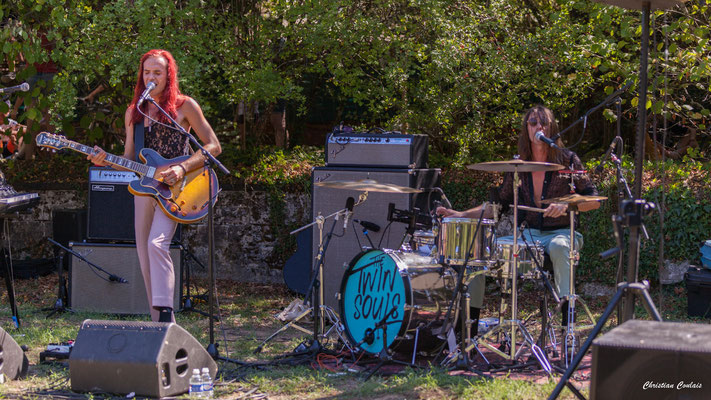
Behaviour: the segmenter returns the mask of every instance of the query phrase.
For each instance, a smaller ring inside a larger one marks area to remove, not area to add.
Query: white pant
[[[170,244],[177,227],[177,222],[167,217],[160,208],[156,200],[147,196],[134,196],[135,214],[135,232],[137,252],[149,302],[151,318],[154,322],[159,320],[159,311],[154,307],[174,307],[174,300],[175,278],[173,262],[170,256]]]

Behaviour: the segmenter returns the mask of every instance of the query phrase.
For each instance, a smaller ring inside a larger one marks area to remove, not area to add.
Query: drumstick
[[[517,207],[522,210],[526,211],[530,211],[541,212],[541,213],[547,211],[544,209],[533,207],[531,207],[523,205],[518,205]],[[510,207],[515,207],[512,205],[510,205]]]

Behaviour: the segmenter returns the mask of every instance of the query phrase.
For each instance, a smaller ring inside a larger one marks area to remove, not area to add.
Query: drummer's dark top
[[[541,200],[559,197],[571,194],[570,175],[562,174],[557,171],[547,171],[545,175],[542,191]],[[544,230],[552,230],[570,226],[569,216],[565,214],[557,218],[543,218],[543,213],[519,210],[518,217],[518,224],[525,220],[529,227]],[[518,204],[537,208],[534,198],[533,178],[531,172],[519,173],[520,181]],[[513,202],[513,173],[505,173],[503,182],[498,191],[498,201],[503,207],[504,212],[508,210]],[[597,191],[587,173],[580,175],[574,175],[573,181],[575,186],[574,192],[581,195],[597,195]],[[566,161],[563,165],[569,170],[582,171],[584,168],[580,159],[574,152],[564,149],[564,157]],[[548,207],[543,203],[542,208]]]

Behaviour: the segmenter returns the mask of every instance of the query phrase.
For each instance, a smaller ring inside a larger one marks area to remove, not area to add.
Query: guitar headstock
[[[60,150],[70,146],[71,141],[67,140],[65,136],[61,135],[54,134],[47,132],[40,132],[36,138],[36,144],[41,147],[46,147],[55,149]]]

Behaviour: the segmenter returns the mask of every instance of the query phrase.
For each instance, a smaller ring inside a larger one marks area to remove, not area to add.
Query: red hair
[[[160,100],[159,105],[175,119],[177,116],[177,109],[185,100],[178,86],[178,67],[171,53],[165,50],[159,49],[154,49],[147,52],[141,57],[136,86],[134,89],[134,95],[129,107],[132,113],[131,122],[135,124],[142,121],[144,117],[140,112],[135,112],[136,105],[141,95],[145,89],[145,83],[143,79],[143,72],[144,62],[151,57],[161,57],[165,59],[167,63],[166,85]],[[141,110],[145,113],[147,112],[147,106],[148,102],[143,102]],[[167,122],[167,118],[160,114],[157,119],[163,122]]]

